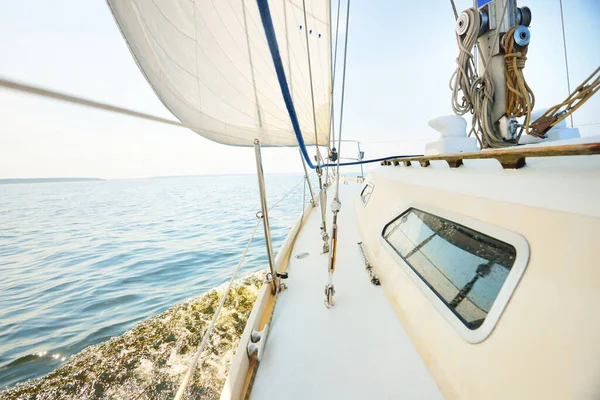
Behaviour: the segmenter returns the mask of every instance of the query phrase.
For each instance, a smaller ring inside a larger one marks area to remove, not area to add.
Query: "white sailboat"
[[[107,1],[138,65],[159,98],[183,125],[211,140],[230,145],[254,147],[269,271],[230,366],[221,399],[369,398],[599,398],[600,320],[595,316],[600,297],[597,290],[600,225],[600,212],[595,201],[600,195],[600,139],[583,137],[563,122],[600,88],[599,68],[562,103],[544,112],[534,111],[534,97],[523,76],[532,11],[513,0],[480,1],[477,6],[455,14],[459,56],[452,82],[454,115],[437,118],[428,123],[439,133],[439,139],[427,144],[424,155],[394,155],[376,160],[365,160],[361,151],[353,165],[376,161],[382,165],[365,178],[349,179],[340,175],[343,116],[345,54],[341,80],[332,67],[332,17],[328,1],[283,0]],[[271,243],[261,155],[263,146],[298,146],[305,171],[310,167],[318,173],[319,191],[313,198],[275,256]],[[193,357],[175,398],[195,397],[188,389],[218,313]],[[341,84],[342,114],[336,131],[332,102],[336,84]],[[462,115],[471,114],[470,133]],[[306,148],[315,145],[315,159]]]
[[[600,214],[592,199],[600,197],[600,148],[596,139],[580,139],[577,130],[560,123],[600,87],[598,70],[563,103],[538,118],[532,117],[534,98],[522,75],[530,36],[531,11],[512,0],[486,1],[457,15],[456,35],[460,51],[452,83],[454,111],[460,115],[472,113],[471,135],[467,136],[465,120],[458,116],[440,117],[429,124],[440,133],[440,139],[427,145],[425,156],[389,158],[363,181],[341,180],[333,126],[330,9],[328,2],[283,1],[193,2],[165,3],[109,0],[110,6],[138,64],[163,102],[178,118],[201,135],[223,143],[255,146],[265,235],[270,269],[233,359],[221,398],[597,398],[600,322],[593,317],[599,298],[594,284],[600,255],[589,240],[600,235]],[[283,146],[298,145],[306,163],[317,170],[320,183],[320,213],[310,205],[274,258],[271,243],[259,146]],[[200,347],[175,398],[184,398],[203,346]],[[329,158],[317,154],[314,166],[305,148],[311,144],[329,147]],[[342,136],[345,65],[344,61],[338,142]],[[335,168],[335,181],[327,194],[328,175],[322,163]],[[480,52],[478,69],[472,59],[476,41]],[[326,195],[332,200],[327,212]]]

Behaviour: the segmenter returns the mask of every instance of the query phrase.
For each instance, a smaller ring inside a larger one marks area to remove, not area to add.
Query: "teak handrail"
[[[471,152],[437,155],[410,157],[403,157],[382,161],[380,165],[398,165],[402,163],[406,166],[411,166],[412,161],[419,162],[422,167],[426,167],[430,165],[430,161],[438,160],[442,160],[447,162],[450,168],[456,168],[463,165],[463,160],[468,159],[496,159],[506,169],[519,169],[526,165],[525,161],[527,157],[547,157],[566,156],[589,155],[600,154],[600,143],[589,143],[587,144],[582,144],[542,147],[514,148],[509,149],[487,150]]]

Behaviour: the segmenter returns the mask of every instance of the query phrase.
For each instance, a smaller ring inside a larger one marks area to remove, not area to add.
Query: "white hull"
[[[364,185],[342,184],[337,267],[334,277],[336,306],[329,310],[323,305],[328,256],[320,255],[319,212],[312,212],[292,248],[291,255],[307,252],[311,255],[303,259],[290,258],[288,289],[279,294],[269,330],[268,339],[258,362],[250,360],[252,375],[234,365],[221,398],[451,398],[470,399],[493,398],[600,398],[597,382],[600,371],[599,318],[594,317],[600,300],[598,263],[600,250],[595,244],[600,236],[600,212],[594,200],[600,198],[600,156],[571,156],[567,157],[528,159],[526,168],[505,171],[495,160],[466,160],[461,168],[451,169],[442,161],[427,167],[384,166],[369,176]],[[481,327],[467,329],[411,270],[382,237],[383,227],[411,207],[423,209],[515,245],[518,257]],[[360,240],[381,281],[382,287],[371,285],[358,245]],[[367,183],[374,188],[365,207],[358,194]],[[236,357],[248,359],[243,341]]]

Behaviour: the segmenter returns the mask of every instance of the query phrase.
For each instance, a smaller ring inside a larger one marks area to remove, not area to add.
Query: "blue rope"
[[[274,29],[269,6],[267,0],[257,0],[257,3],[266,37],[283,97],[292,125],[300,150],[309,167],[312,169],[318,168],[312,162],[307,150],[300,128],[297,116],[286,78]],[[365,164],[403,157],[415,157],[416,155],[407,156],[407,154],[402,156],[391,156],[382,158],[359,161],[354,162],[340,163],[339,166],[345,166]],[[322,164],[320,168],[327,167],[333,167],[338,164]]]

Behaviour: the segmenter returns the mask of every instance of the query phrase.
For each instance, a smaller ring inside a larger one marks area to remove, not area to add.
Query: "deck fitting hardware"
[[[368,259],[367,260],[366,254],[362,245],[362,242],[358,242],[359,249],[363,258],[365,266],[365,270],[366,269],[369,276],[372,284],[376,286],[378,286],[381,284],[379,279],[372,265]]]
[[[262,330],[260,331],[253,330],[250,336],[250,340],[247,345],[247,354],[250,359],[256,355],[258,361],[262,359],[263,350],[266,344],[268,334],[269,324],[266,324]]]
[[[307,252],[302,252],[304,253],[300,253],[295,256],[296,259],[303,259],[309,256],[310,254]]]
[[[463,160],[484,159],[495,159],[501,164],[504,169],[518,169],[523,168],[526,164],[526,158],[541,157],[575,156],[592,155],[600,154],[600,143],[587,143],[581,144],[540,147],[526,147],[518,146],[508,149],[499,149],[451,154],[446,154],[419,156],[409,156],[388,160],[381,161],[381,165],[386,166],[404,164],[408,162],[415,161],[419,162],[422,167],[429,167],[430,161],[439,160],[446,161],[451,168],[457,168],[463,165]],[[533,123],[530,127],[536,128]],[[545,126],[539,126],[542,130]]]
[[[267,272],[266,276],[265,277],[265,284],[271,284],[275,281],[274,286],[275,284],[276,289],[273,289],[272,292],[273,294],[283,292],[286,288],[287,290],[287,285],[280,281],[283,279],[287,279],[288,275],[287,271],[282,273],[276,272],[276,276],[275,280],[273,276],[271,272]]]
[[[463,160],[461,159],[456,159],[454,160],[446,160],[450,168],[457,168],[463,165]]]

